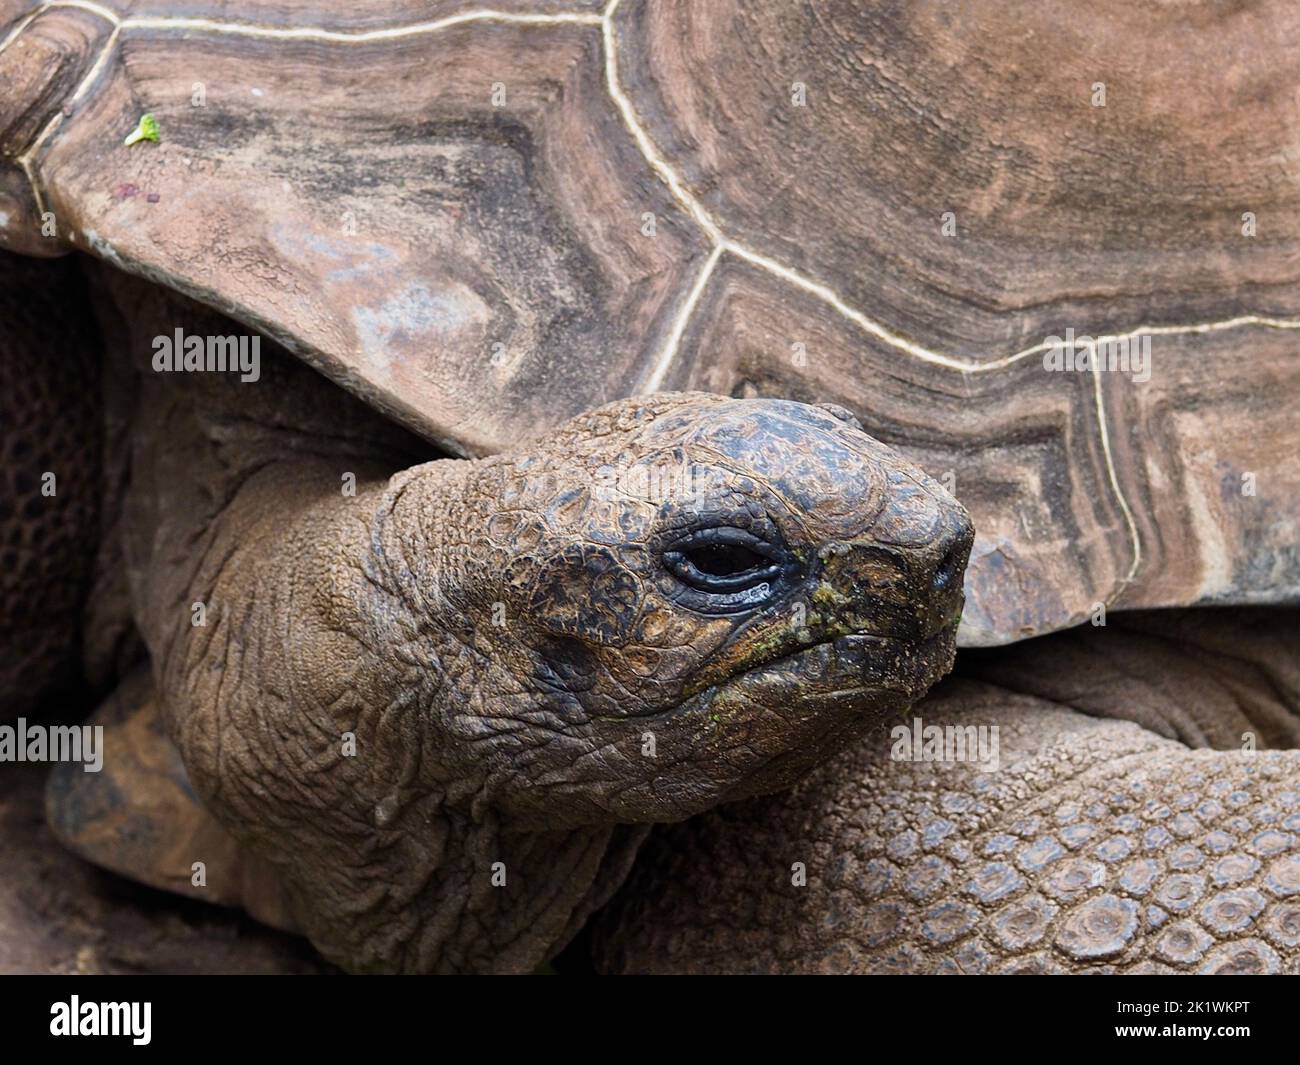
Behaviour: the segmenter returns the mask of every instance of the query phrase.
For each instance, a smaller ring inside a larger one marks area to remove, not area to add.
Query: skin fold
[[[743,401],[699,394],[663,394],[611,403],[498,457],[411,463],[422,446],[267,342],[255,385],[231,375],[150,373],[146,359],[152,335],[230,333],[234,324],[174,297],[119,280],[116,291],[137,383],[130,480],[121,527],[134,615],[150,654],[153,681],[136,699],[154,701],[196,794],[232,839],[278,883],[290,918],[328,958],[357,971],[525,971],[559,950],[622,880],[650,823],[677,821],[723,803],[787,787],[881,718],[909,705],[950,668],[971,527],[961,507],[918,469],[861,432],[845,412],[781,401]],[[76,847],[77,817],[59,816],[78,796],[55,789],[53,824]]]
[[[963,653],[955,674],[898,722],[889,722],[817,770],[789,793],[731,805],[655,834],[616,900],[599,916],[592,942],[602,972],[760,972],[945,973],[1066,972],[1294,973],[1300,963],[1300,617],[1292,608],[1114,614],[1105,627],[1085,627],[992,652]],[[998,729],[998,762],[902,760],[890,728],[919,719],[927,726]],[[795,862],[805,865],[805,885],[792,882]]]

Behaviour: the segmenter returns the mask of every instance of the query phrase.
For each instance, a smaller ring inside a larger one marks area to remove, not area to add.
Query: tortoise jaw
[[[858,704],[866,694],[868,704],[889,693],[913,703],[952,668],[955,655],[955,620],[920,640],[908,640],[862,632],[844,634],[817,642],[744,672],[732,680],[732,685],[775,685],[785,691],[790,699],[843,699],[847,710],[872,709]]]
[[[862,633],[845,634],[814,643],[757,666],[686,700],[670,711],[674,729],[687,729],[699,764],[715,767],[713,802],[733,801],[778,791],[796,784],[806,773],[869,733],[876,724],[907,709],[951,669],[955,655],[955,626],[949,626],[921,640],[911,641]]]
[[[654,713],[658,717],[707,709],[720,699],[751,698],[755,704],[805,705],[838,717],[883,714],[911,705],[952,669],[955,657],[957,619],[918,641],[862,632],[845,633],[807,644],[755,664]]]

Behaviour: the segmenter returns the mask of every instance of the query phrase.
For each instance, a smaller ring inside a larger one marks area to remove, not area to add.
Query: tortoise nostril
[[[950,548],[937,567],[932,578],[932,587],[937,591],[943,591],[953,587],[960,578],[963,568],[962,559],[964,546],[959,543]]]
[[[968,522],[961,522],[951,531],[946,540],[946,549],[934,571],[931,580],[932,588],[937,592],[957,592],[961,590],[962,580],[972,543],[973,533]]]

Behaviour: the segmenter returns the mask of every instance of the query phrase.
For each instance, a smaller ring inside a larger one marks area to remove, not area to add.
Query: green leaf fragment
[[[129,146],[141,141],[159,142],[160,138],[159,126],[155,117],[152,113],[146,113],[140,119],[136,128],[124,141],[124,145]]]

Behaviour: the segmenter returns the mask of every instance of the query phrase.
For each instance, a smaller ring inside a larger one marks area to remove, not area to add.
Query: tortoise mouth
[[[663,770],[648,761],[638,787],[621,790],[613,818],[635,822],[682,820],[722,803],[770,793],[795,785],[806,773],[871,732],[882,721],[907,709],[951,669],[955,655],[955,624],[915,640],[854,632],[812,642],[751,666],[658,711],[618,721],[640,733],[651,722],[655,733],[670,734],[680,757]]]
[[[889,710],[914,702],[951,670],[955,656],[957,623],[952,623],[917,641],[866,633],[849,633],[817,641],[753,665],[695,693],[673,705],[655,712],[650,716],[666,716],[706,708],[725,693],[729,697],[751,698],[757,705],[799,702],[816,711],[826,710],[841,716],[874,709]]]

